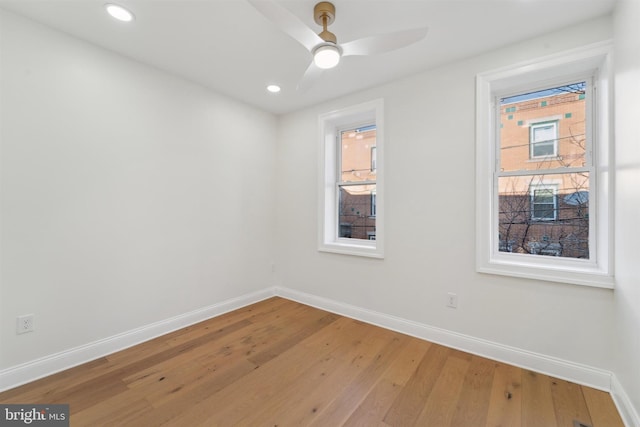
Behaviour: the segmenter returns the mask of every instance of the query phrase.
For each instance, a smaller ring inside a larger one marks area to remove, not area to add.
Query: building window
[[[610,139],[609,109],[610,77],[610,44],[604,43],[477,75],[477,136],[476,141],[477,201],[477,270],[484,273],[499,274],[602,287],[613,287],[611,214]],[[514,116],[515,121],[509,121],[507,116]]]
[[[557,147],[558,143],[557,128],[557,122],[553,122],[549,123],[540,123],[531,125],[530,130],[530,158],[536,158],[552,156],[557,156]]]
[[[379,100],[320,116],[321,140],[321,155],[319,196],[320,200],[319,250],[323,251],[383,258],[383,233],[382,212],[383,178],[381,157],[383,144],[382,101]]]
[[[552,187],[532,187],[530,191],[531,199],[531,219],[540,221],[553,220],[557,220],[557,209],[556,188]]]
[[[377,216],[376,215],[376,192],[374,189],[371,193],[370,204],[370,215],[373,217]]]
[[[377,150],[376,146],[372,146],[371,149],[371,171],[375,173],[377,171],[376,160]]]

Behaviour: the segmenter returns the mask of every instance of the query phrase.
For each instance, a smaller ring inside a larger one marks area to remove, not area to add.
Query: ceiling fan
[[[398,49],[416,43],[425,37],[428,29],[425,27],[366,37],[348,42],[339,44],[335,35],[326,28],[335,20],[335,7],[332,3],[325,1],[317,3],[314,8],[314,21],[324,29],[318,35],[292,13],[274,0],[248,0],[255,8],[287,34],[300,43],[313,55],[313,60],[307,69],[298,85],[298,90],[307,89],[323,70],[335,67],[343,56],[373,55]]]

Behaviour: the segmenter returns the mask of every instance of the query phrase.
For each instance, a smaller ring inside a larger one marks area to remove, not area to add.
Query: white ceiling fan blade
[[[317,80],[320,77],[324,70],[315,65],[316,64],[312,61],[307,69],[304,74],[297,86],[297,91],[303,92],[309,89]]]
[[[382,53],[408,46],[421,40],[426,36],[428,29],[426,27],[414,29],[406,30],[397,32],[374,36],[364,38],[345,43],[340,45],[343,51],[343,56],[358,55],[370,55]]]
[[[278,26],[281,30],[300,43],[310,51],[323,41],[313,30],[308,27],[293,14],[288,10],[272,0],[247,0],[252,5],[268,19]]]

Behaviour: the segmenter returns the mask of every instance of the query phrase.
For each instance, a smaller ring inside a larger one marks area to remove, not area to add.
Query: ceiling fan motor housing
[[[323,27],[323,31],[319,35],[324,41],[329,42],[336,44],[337,42],[337,37],[331,32],[327,30],[327,26],[333,23],[335,19],[335,7],[332,3],[328,2],[320,2],[314,6],[314,21],[319,25]]]

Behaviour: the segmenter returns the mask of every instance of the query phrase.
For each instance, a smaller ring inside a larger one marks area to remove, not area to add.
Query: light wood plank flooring
[[[70,403],[72,426],[342,426],[576,427],[575,421],[591,427],[624,427],[609,395],[603,392],[434,344],[280,298],[267,300],[172,333],[128,349],[0,394],[1,403]]]

